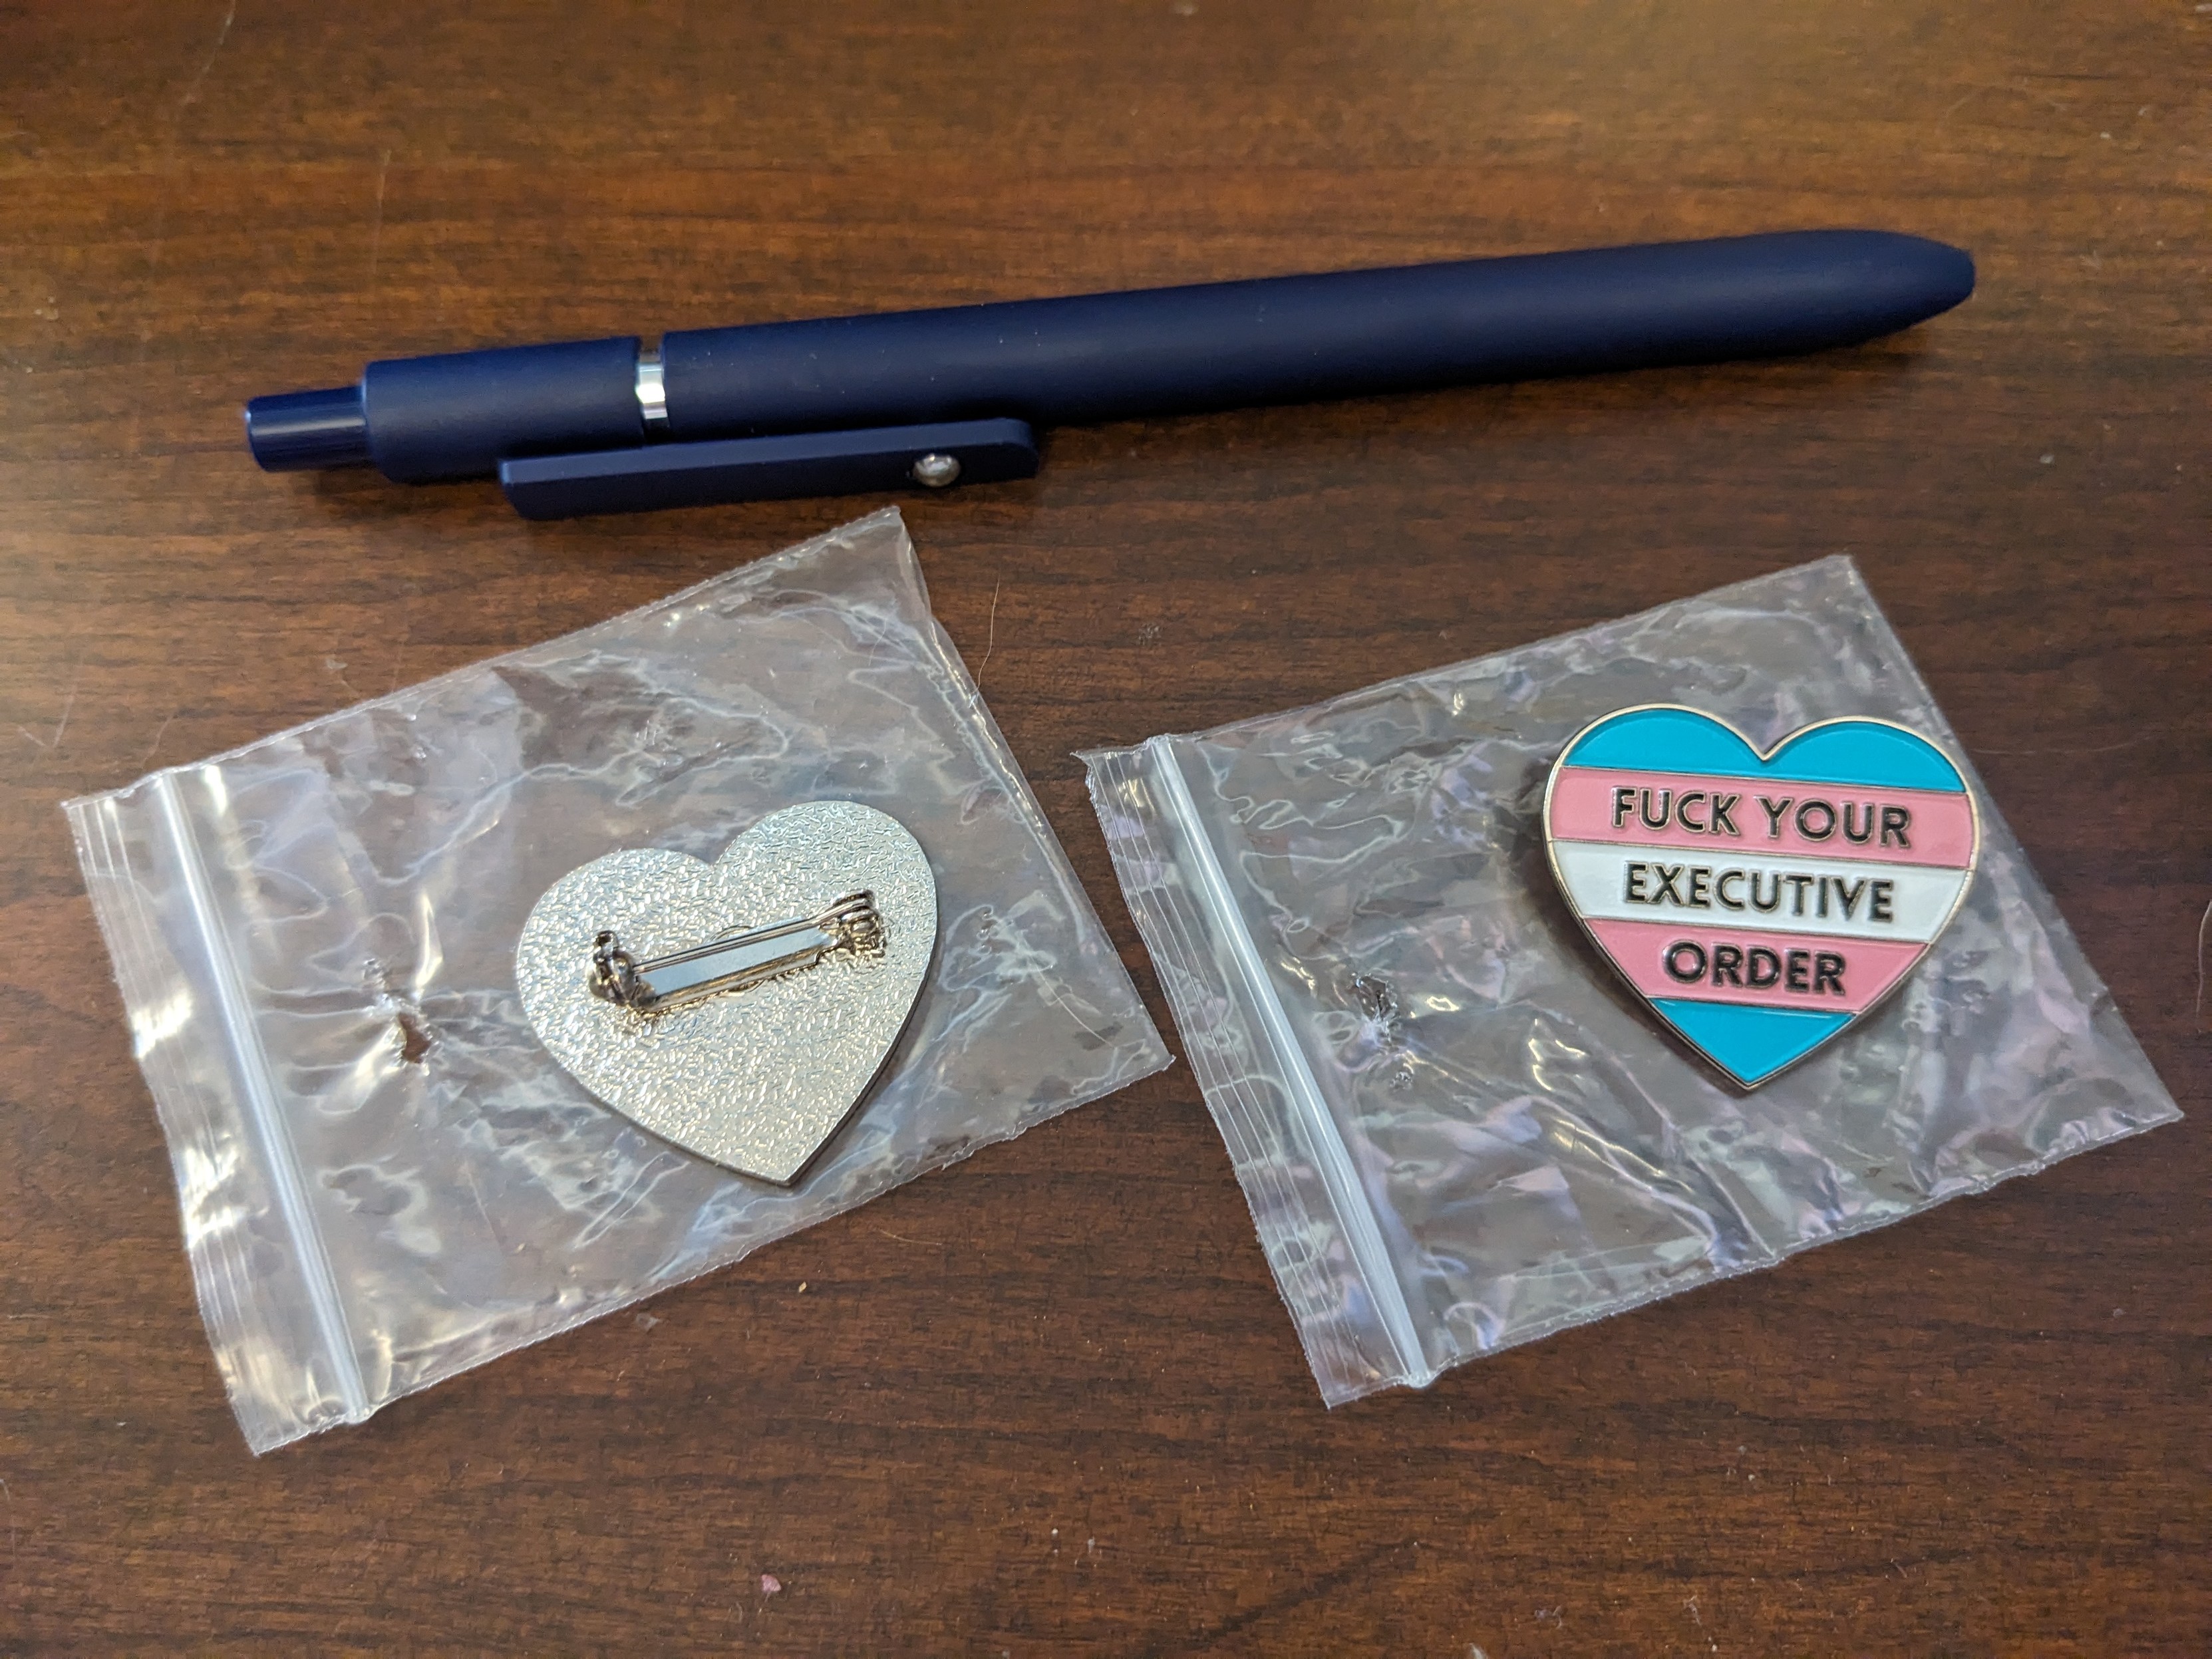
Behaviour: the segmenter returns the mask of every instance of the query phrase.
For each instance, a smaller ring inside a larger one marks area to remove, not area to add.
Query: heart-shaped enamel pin
[[[1759,1085],[1846,1030],[1899,986],[1952,919],[1972,878],[1979,850],[1978,812],[1957,765],[1924,737],[1884,720],[1846,718],[1804,726],[1763,755],[1729,725],[1693,708],[1659,706],[1618,710],[1583,729],[1553,763],[1543,815],[1551,864],[1567,901],[1600,950],[1679,1037],[1742,1087]]]
[[[617,851],[576,869],[546,890],[525,923],[516,952],[517,986],[531,1027],[559,1063],[597,1097],[655,1135],[738,1173],[785,1184],[793,1182],[869,1091],[907,1023],[933,956],[938,923],[934,878],[921,845],[895,818],[853,801],[820,801],[767,816],[731,842],[714,865],[672,851]]]

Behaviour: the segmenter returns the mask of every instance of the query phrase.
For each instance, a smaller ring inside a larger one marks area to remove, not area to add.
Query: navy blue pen
[[[252,452],[270,471],[372,463],[394,481],[413,482],[495,473],[519,511],[542,518],[736,500],[1001,480],[1035,472],[1036,427],[1447,386],[1768,356],[1848,345],[1907,327],[1960,303],[1973,289],[1974,265],[1966,252],[1919,237],[1869,230],[1810,231],[1471,260],[667,333],[652,350],[634,337],[373,362],[356,386],[258,398],[245,410]]]

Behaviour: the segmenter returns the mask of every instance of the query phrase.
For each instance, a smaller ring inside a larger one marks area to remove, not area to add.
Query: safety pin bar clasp
[[[615,933],[602,932],[594,938],[590,985],[594,995],[639,1013],[658,1014],[814,968],[834,953],[876,957],[884,951],[884,930],[872,893],[860,890],[846,896],[817,915],[720,936],[699,946],[640,962],[623,949]]]

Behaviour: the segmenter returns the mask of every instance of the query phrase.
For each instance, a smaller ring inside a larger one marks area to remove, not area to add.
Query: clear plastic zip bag
[[[1966,772],[1983,822],[1982,860],[1955,915],[1902,988],[1824,1049],[1752,1092],[1728,1087],[1666,1036],[1586,941],[1552,877],[1541,825],[1547,773],[1571,738],[1600,715],[1638,704],[1688,704],[1729,721],[1761,748],[1814,720],[1868,715],[1908,726],[1959,754],[1954,737],[1848,558],[1835,557],[1510,652],[1370,687],[1316,706],[1084,757],[1113,859],[1325,1399],[1334,1405],[1391,1385],[1426,1385],[1449,1366],[1874,1227],[2179,1115],[1976,776]]]
[[[231,752],[67,805],[82,866],[170,1147],[201,1310],[239,1422],[257,1452],[370,1413],[401,1395],[719,1266],[1164,1066],[1168,1054],[963,664],[933,617],[902,522],[886,511],[583,632],[458,672]],[[819,799],[857,799],[896,817],[927,850],[938,886],[938,950],[905,1032],[872,1093],[792,1188],[741,1179],[654,1139],[592,1098],[539,1045],[514,994],[517,935],[538,896],[567,872],[617,848],[661,847],[712,861],[735,835],[775,809]]]

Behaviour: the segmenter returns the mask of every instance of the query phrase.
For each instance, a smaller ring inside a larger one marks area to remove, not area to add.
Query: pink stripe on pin
[[[1925,948],[1923,943],[1695,927],[1674,923],[1591,920],[1586,925],[1625,976],[1647,998],[1679,998],[1856,1014],[1879,1000],[1916,963]]]
[[[1559,770],[1553,792],[1549,827],[1555,839],[1620,842],[1696,852],[1734,846],[1747,851],[1810,854],[1822,858],[1962,867],[1972,861],[1975,836],[1974,811],[1964,793],[1889,787],[1858,788],[1731,777],[1620,770],[1568,765]]]

